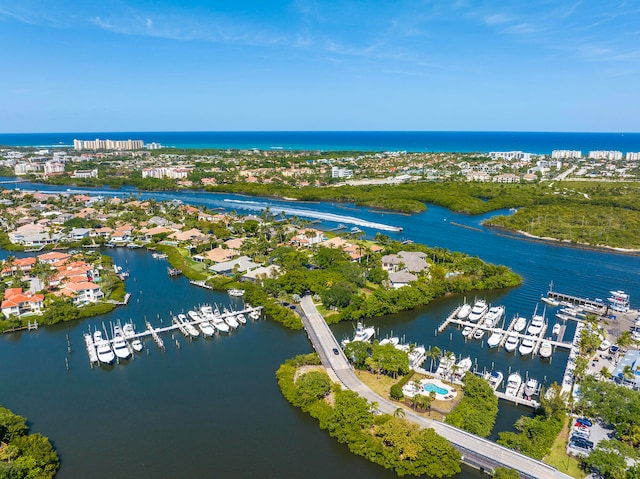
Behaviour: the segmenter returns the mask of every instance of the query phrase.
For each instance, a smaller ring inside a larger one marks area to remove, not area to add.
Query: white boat
[[[598,350],[603,351],[609,350],[608,349],[611,347],[612,343],[605,339],[602,342],[598,348]]]
[[[133,324],[127,323],[123,325],[122,331],[125,337],[130,343],[133,350],[137,352],[141,352],[143,348],[143,343],[139,338],[135,338],[135,330]]]
[[[498,371],[495,371],[488,374],[486,379],[488,380],[489,384],[494,391],[498,389],[503,380],[503,373]]]
[[[230,330],[229,325],[218,315],[214,317],[212,321],[213,325],[219,332],[223,332],[228,333]]]
[[[465,326],[465,328],[463,329],[461,334],[465,337],[467,337],[473,331],[473,327],[471,326]]]
[[[497,347],[502,339],[503,335],[501,331],[496,331],[492,333],[492,334],[487,340],[487,344],[490,348]]]
[[[561,324],[559,323],[557,323],[553,326],[552,333],[555,336],[559,335],[561,328]]]
[[[551,298],[547,297],[541,297],[541,301],[553,307],[556,307],[560,305],[559,301],[557,301]]]
[[[552,352],[552,344],[548,340],[544,340],[541,344],[539,351],[539,353],[540,357],[544,358],[548,358],[551,356]]]
[[[468,321],[474,322],[480,320],[484,316],[488,309],[487,303],[483,300],[479,300],[475,302],[475,303],[468,317]]]
[[[523,317],[518,317],[515,321],[515,323],[513,329],[514,331],[519,333],[523,331],[525,328],[527,324],[527,318]]]
[[[115,359],[115,355],[108,341],[102,337],[102,331],[95,331],[93,337],[97,355],[98,359],[101,363],[108,364],[112,363]]]
[[[463,377],[466,373],[466,372],[470,370],[472,366],[472,361],[470,357],[468,357],[461,359],[457,364],[456,362],[455,372],[454,374],[459,377]]]
[[[497,325],[503,317],[505,310],[504,306],[498,306],[490,308],[484,317],[484,324],[487,328],[491,328]]]
[[[516,371],[508,376],[507,383],[505,390],[505,395],[509,396],[516,397],[518,393],[522,383],[522,378]]]
[[[409,363],[412,368],[419,367],[424,361],[426,357],[426,351],[424,347],[418,346],[413,349],[408,355]]]
[[[123,331],[120,325],[115,325],[113,331],[113,349],[116,356],[120,359],[128,359],[131,355],[131,351],[126,341],[124,336]]]
[[[239,324],[237,320],[235,315],[231,313],[227,313],[223,318],[226,323],[229,327],[233,329],[237,329],[239,326]]]
[[[209,320],[203,315],[199,314],[195,311],[189,311],[188,314],[191,320],[195,322],[202,333],[204,337],[211,337],[215,335],[215,329]]]
[[[178,319],[181,324],[186,332],[191,336],[194,337],[198,337],[200,334],[197,328],[194,327],[189,321],[189,320],[184,314],[180,313],[179,315],[178,313]]]
[[[509,352],[513,352],[518,346],[519,342],[519,338],[517,334],[510,334],[507,339],[504,346],[506,351]]]
[[[466,319],[469,315],[471,312],[471,307],[469,304],[465,303],[466,304],[463,304],[459,311],[458,310],[457,317],[459,319]]]
[[[630,305],[630,295],[622,291],[610,291],[611,297],[608,298],[610,308],[616,311],[625,312],[629,311]]]
[[[347,344],[352,341],[358,341],[367,342],[371,340],[375,333],[375,329],[372,327],[365,327],[362,322],[358,322],[354,336],[352,340],[344,340],[342,344]]]
[[[455,363],[455,355],[452,353],[448,353],[443,356],[440,360],[436,373],[438,375],[441,377],[446,376],[450,371],[452,367]]]
[[[246,317],[241,313],[240,313],[236,315],[236,317],[237,321],[241,324],[246,324]]]
[[[240,297],[244,295],[245,291],[240,289],[229,289],[228,292],[229,295],[235,297]]]
[[[477,340],[481,339],[484,335],[486,330],[478,328],[475,333],[474,332],[473,338]]]
[[[526,381],[524,390],[524,394],[525,398],[530,399],[537,393],[538,386],[538,382],[535,378],[531,378]]]
[[[527,334],[534,336],[538,335],[541,332],[544,325],[544,320],[542,317],[538,316],[534,316],[531,321],[528,328],[527,329]]]
[[[536,342],[537,338],[530,336],[525,336],[522,341],[519,347],[519,353],[524,356],[532,353],[534,349]]]
[[[248,315],[250,319],[254,320],[258,320],[260,317],[260,310],[252,310]]]

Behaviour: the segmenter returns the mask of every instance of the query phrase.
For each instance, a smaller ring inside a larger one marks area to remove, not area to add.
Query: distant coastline
[[[550,154],[553,149],[600,150],[640,151],[640,133],[483,132],[411,131],[326,131],[296,132],[275,131],[271,132],[80,132],[58,133],[0,133],[0,145],[17,147],[72,148],[74,139],[93,140],[107,136],[114,140],[141,139],[146,143],[154,142],[178,149],[251,149],[289,151],[293,150],[334,151],[360,151],[459,152],[463,153],[517,150],[537,154]]]

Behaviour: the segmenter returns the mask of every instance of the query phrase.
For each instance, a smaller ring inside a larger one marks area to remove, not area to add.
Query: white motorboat
[[[204,314],[199,314],[195,311],[189,311],[188,314],[191,321],[195,322],[202,333],[204,337],[212,337],[215,333],[215,329],[211,323]]]
[[[101,363],[108,364],[112,363],[115,359],[115,355],[108,340],[104,339],[101,331],[95,331],[93,336],[94,344],[96,348],[98,359]]]
[[[484,300],[479,300],[475,302],[475,303],[468,317],[468,321],[474,322],[479,320],[487,313],[488,307]]]
[[[559,323],[557,323],[553,326],[552,333],[555,336],[559,335],[561,328],[561,324]]]
[[[471,369],[472,365],[472,361],[470,357],[468,357],[461,359],[455,366],[455,372],[454,374],[459,377],[462,377]]]
[[[450,371],[452,367],[455,363],[455,355],[452,353],[448,353],[443,356],[440,360],[436,373],[438,375],[441,377],[446,376]]]
[[[209,305],[202,305],[200,308],[200,315],[204,317],[206,319],[210,321],[212,321],[214,317],[213,308]]]
[[[473,336],[473,338],[477,340],[481,339],[484,335],[486,330],[478,328],[475,332]]]
[[[523,317],[517,317],[517,318],[514,325],[513,330],[518,333],[522,332],[525,328],[527,324],[527,318]]]
[[[544,340],[541,344],[539,351],[539,353],[540,357],[544,358],[548,358],[551,356],[552,352],[552,345],[550,341],[546,340]]]
[[[237,321],[241,324],[246,324],[246,317],[241,313],[240,313],[236,315],[236,317]]]
[[[503,335],[501,331],[496,331],[491,334],[491,335],[487,340],[487,344],[490,348],[497,347],[502,339]]]
[[[229,326],[219,315],[215,315],[212,321],[213,325],[219,332],[223,332],[228,333],[230,330]]]
[[[239,328],[239,324],[234,314],[229,313],[224,316],[224,320],[230,328],[235,329]]]
[[[516,397],[517,396],[522,383],[522,379],[518,372],[514,372],[508,376],[507,383],[505,390],[505,395],[510,396]]]
[[[557,301],[551,298],[547,297],[541,297],[541,301],[553,307],[556,307],[560,305],[559,301]]]
[[[623,312],[627,312],[630,307],[630,295],[622,291],[610,291],[611,297],[608,298],[610,309],[617,311]]]
[[[240,289],[229,289],[228,292],[229,295],[235,297],[240,297],[244,295],[245,291]]]
[[[466,319],[469,315],[471,312],[472,307],[468,304],[466,303],[464,304],[463,304],[459,311],[458,310],[457,317],[459,319]]]
[[[122,326],[123,333],[125,337],[130,343],[133,350],[137,352],[141,352],[143,348],[143,344],[141,340],[135,337],[135,329],[132,323],[127,323]]]
[[[513,352],[518,346],[519,342],[519,338],[517,334],[510,334],[507,339],[504,346],[506,351],[509,352]]]
[[[484,317],[484,324],[487,328],[491,328],[497,325],[500,321],[504,315],[505,310],[504,306],[498,306],[490,308]]]
[[[473,327],[471,326],[465,326],[461,334],[464,336],[462,337],[467,337],[473,331]]]
[[[487,379],[489,383],[489,384],[494,391],[498,389],[503,380],[503,373],[498,371],[494,371],[487,375]]]
[[[527,329],[527,334],[535,336],[539,334],[540,334],[544,325],[544,320],[542,317],[538,317],[534,316],[531,321],[530,325]]]
[[[599,345],[598,350],[603,351],[604,351],[608,350],[611,346],[612,345],[607,339],[603,340],[601,344]]]
[[[178,313],[178,320],[181,324],[184,329],[187,333],[189,335],[193,337],[198,337],[200,334],[197,328],[190,323],[188,318],[184,314],[180,313],[179,315]]]
[[[113,349],[116,356],[120,359],[128,359],[131,355],[131,351],[126,341],[124,336],[123,331],[120,325],[115,325],[113,331]]]
[[[260,310],[252,310],[248,315],[250,319],[254,320],[258,320],[260,317]]]
[[[408,355],[410,367],[414,368],[419,367],[424,361],[426,357],[426,349],[422,346],[416,346]]]
[[[366,342],[370,341],[375,334],[375,329],[372,327],[365,327],[362,322],[358,322],[354,335],[353,340],[344,340],[342,344],[347,344],[352,341],[359,341]]]
[[[519,347],[519,353],[524,356],[532,353],[534,349],[536,342],[536,338],[531,336],[526,335],[523,339]]]
[[[524,390],[524,394],[525,398],[530,399],[538,392],[538,382],[535,378],[531,378],[526,381]]]

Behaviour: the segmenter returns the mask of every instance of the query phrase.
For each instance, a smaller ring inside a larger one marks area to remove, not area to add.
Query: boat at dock
[[[248,315],[250,319],[254,320],[258,320],[260,317],[260,310],[256,310],[258,309],[251,311]]]
[[[180,312],[177,317],[182,326],[189,336],[194,337],[198,337],[200,334],[198,330],[194,325],[190,323],[186,315],[181,313]]]
[[[538,354],[543,358],[548,358],[551,356],[552,352],[552,345],[550,341],[546,340],[544,340],[541,344]]]
[[[524,397],[527,399],[531,399],[538,391],[538,382],[535,378],[530,378],[526,381],[524,391]]]
[[[460,308],[460,309],[457,314],[457,318],[462,320],[467,318],[471,312],[471,307],[469,304],[465,303]]]
[[[202,333],[204,337],[212,337],[215,333],[215,329],[212,325],[207,318],[195,311],[191,310],[187,314],[191,320],[195,322]]]
[[[519,391],[522,383],[522,378],[519,373],[515,372],[508,376],[507,383],[505,390],[505,395],[508,396],[517,397]]]
[[[453,368],[455,376],[462,378],[471,368],[473,364],[470,357],[467,357],[460,360]]]
[[[556,336],[560,334],[561,326],[561,324],[559,323],[557,323],[553,326],[552,333],[555,337]]]
[[[498,324],[504,315],[505,311],[504,306],[497,306],[495,307],[491,307],[485,315],[484,318],[484,326],[488,328],[492,328]]]
[[[527,324],[527,318],[523,317],[518,317],[515,321],[514,325],[513,330],[518,333],[522,332],[525,328]]]
[[[244,295],[245,291],[240,289],[229,289],[227,292],[230,296],[235,297],[241,297]]]
[[[468,317],[468,321],[474,322],[478,321],[485,315],[488,310],[488,306],[484,300],[479,300],[475,302],[475,303]]]
[[[135,352],[141,352],[143,348],[143,344],[141,340],[135,336],[135,329],[132,323],[125,323],[122,328],[124,336],[130,342],[131,346]]]
[[[471,326],[465,326],[462,331],[462,336],[465,337],[469,336],[473,330],[473,327]]]
[[[375,329],[372,327],[365,327],[362,322],[358,322],[354,336],[352,340],[347,340],[349,339],[343,341],[343,345],[348,343],[352,341],[359,341],[366,342],[370,341],[375,334]]]
[[[113,349],[115,354],[117,358],[122,359],[127,359],[131,357],[131,351],[126,341],[124,336],[123,331],[120,325],[115,325],[113,329]]]
[[[98,330],[93,333],[93,338],[96,349],[97,356],[99,361],[104,364],[111,364],[115,359],[115,354],[111,347],[109,341],[103,338],[101,331]]]
[[[452,353],[448,353],[443,356],[440,360],[438,367],[435,373],[441,377],[446,376],[451,370],[451,369],[455,363],[455,355]]]
[[[180,269],[176,268],[167,268],[167,269],[169,276],[178,276],[182,274],[182,272]]]
[[[509,352],[513,352],[518,346],[519,342],[519,338],[517,334],[510,334],[507,339],[504,346],[506,351]]]
[[[538,306],[537,304],[530,324],[527,329],[527,334],[534,336],[537,336],[542,330],[544,326],[545,320],[546,306],[542,315],[537,314]]]
[[[503,337],[503,333],[499,331],[494,331],[491,335],[487,340],[487,344],[490,348],[497,347],[502,339]]]
[[[611,296],[608,298],[609,304],[610,309],[621,312],[627,312],[630,308],[630,295],[622,291],[610,291]]]
[[[489,384],[494,391],[496,391],[502,382],[503,380],[503,373],[499,371],[494,371],[486,374],[485,377],[489,383]]]
[[[243,313],[240,313],[236,315],[236,320],[241,324],[246,324],[246,318]]]
[[[473,336],[474,339],[479,340],[484,336],[485,332],[485,330],[480,328],[478,328],[475,332]]]
[[[556,307],[560,305],[560,302],[554,299],[547,297],[543,296],[542,298],[541,296],[541,301],[553,307]]]
[[[519,348],[520,355],[524,356],[528,355],[532,353],[535,347],[537,337],[529,336],[528,335],[523,338]]]
[[[225,314],[223,315],[223,319],[226,324],[231,328],[236,330],[239,326],[239,324],[234,314],[233,314],[225,309]]]

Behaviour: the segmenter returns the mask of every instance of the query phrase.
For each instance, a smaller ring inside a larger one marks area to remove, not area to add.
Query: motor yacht
[[[96,348],[98,359],[101,363],[108,364],[112,363],[115,359],[115,355],[108,340],[104,339],[101,331],[95,331],[93,335],[94,344]]]
[[[499,331],[494,331],[491,335],[487,340],[487,344],[490,348],[497,347],[502,339],[503,337],[503,333]]]
[[[537,395],[538,386],[538,382],[535,378],[531,378],[526,381],[524,391],[524,395],[526,399],[531,399],[536,393]]]
[[[490,308],[484,317],[484,324],[487,328],[491,328],[497,325],[500,321],[504,315],[505,310],[504,306],[498,306]]]
[[[504,346],[506,351],[509,352],[513,352],[518,346],[519,342],[519,338],[517,334],[510,334],[507,339]]]
[[[519,373],[515,372],[508,376],[507,383],[505,390],[505,395],[515,397],[517,397],[520,388],[522,383],[522,379]]]
[[[527,355],[532,353],[535,347],[536,342],[536,338],[531,336],[525,336],[522,341],[519,347],[519,353],[523,356]]]
[[[544,358],[548,358],[551,356],[552,352],[552,345],[550,341],[546,340],[544,340],[541,344],[539,351],[539,353],[540,357]]]
[[[126,341],[124,336],[123,331],[120,325],[115,325],[113,331],[113,349],[116,356],[120,359],[128,359],[131,355],[131,351]]]
[[[518,317],[515,321],[514,325],[513,330],[518,333],[522,332],[525,328],[527,324],[527,318],[523,317]]]
[[[469,312],[468,321],[475,322],[479,320],[487,313],[488,307],[484,300],[479,300],[475,302],[475,303],[470,313]]]
[[[469,336],[473,330],[473,327],[471,326],[465,326],[461,334],[465,337]]]
[[[493,371],[495,372],[488,373],[486,377],[487,381],[488,379],[489,384],[494,391],[498,389],[503,380],[503,373],[498,371]]]
[[[463,304],[459,311],[458,310],[457,317],[459,319],[466,319],[469,315],[471,312],[472,307],[468,304],[466,303],[464,304]]]
[[[450,371],[452,367],[455,363],[455,355],[452,353],[444,354],[440,360],[436,373],[436,374],[442,377],[446,376]]]
[[[472,361],[470,357],[468,357],[461,359],[455,366],[455,373],[454,371],[455,376],[462,378],[466,373],[466,372],[470,370],[472,366]]]

